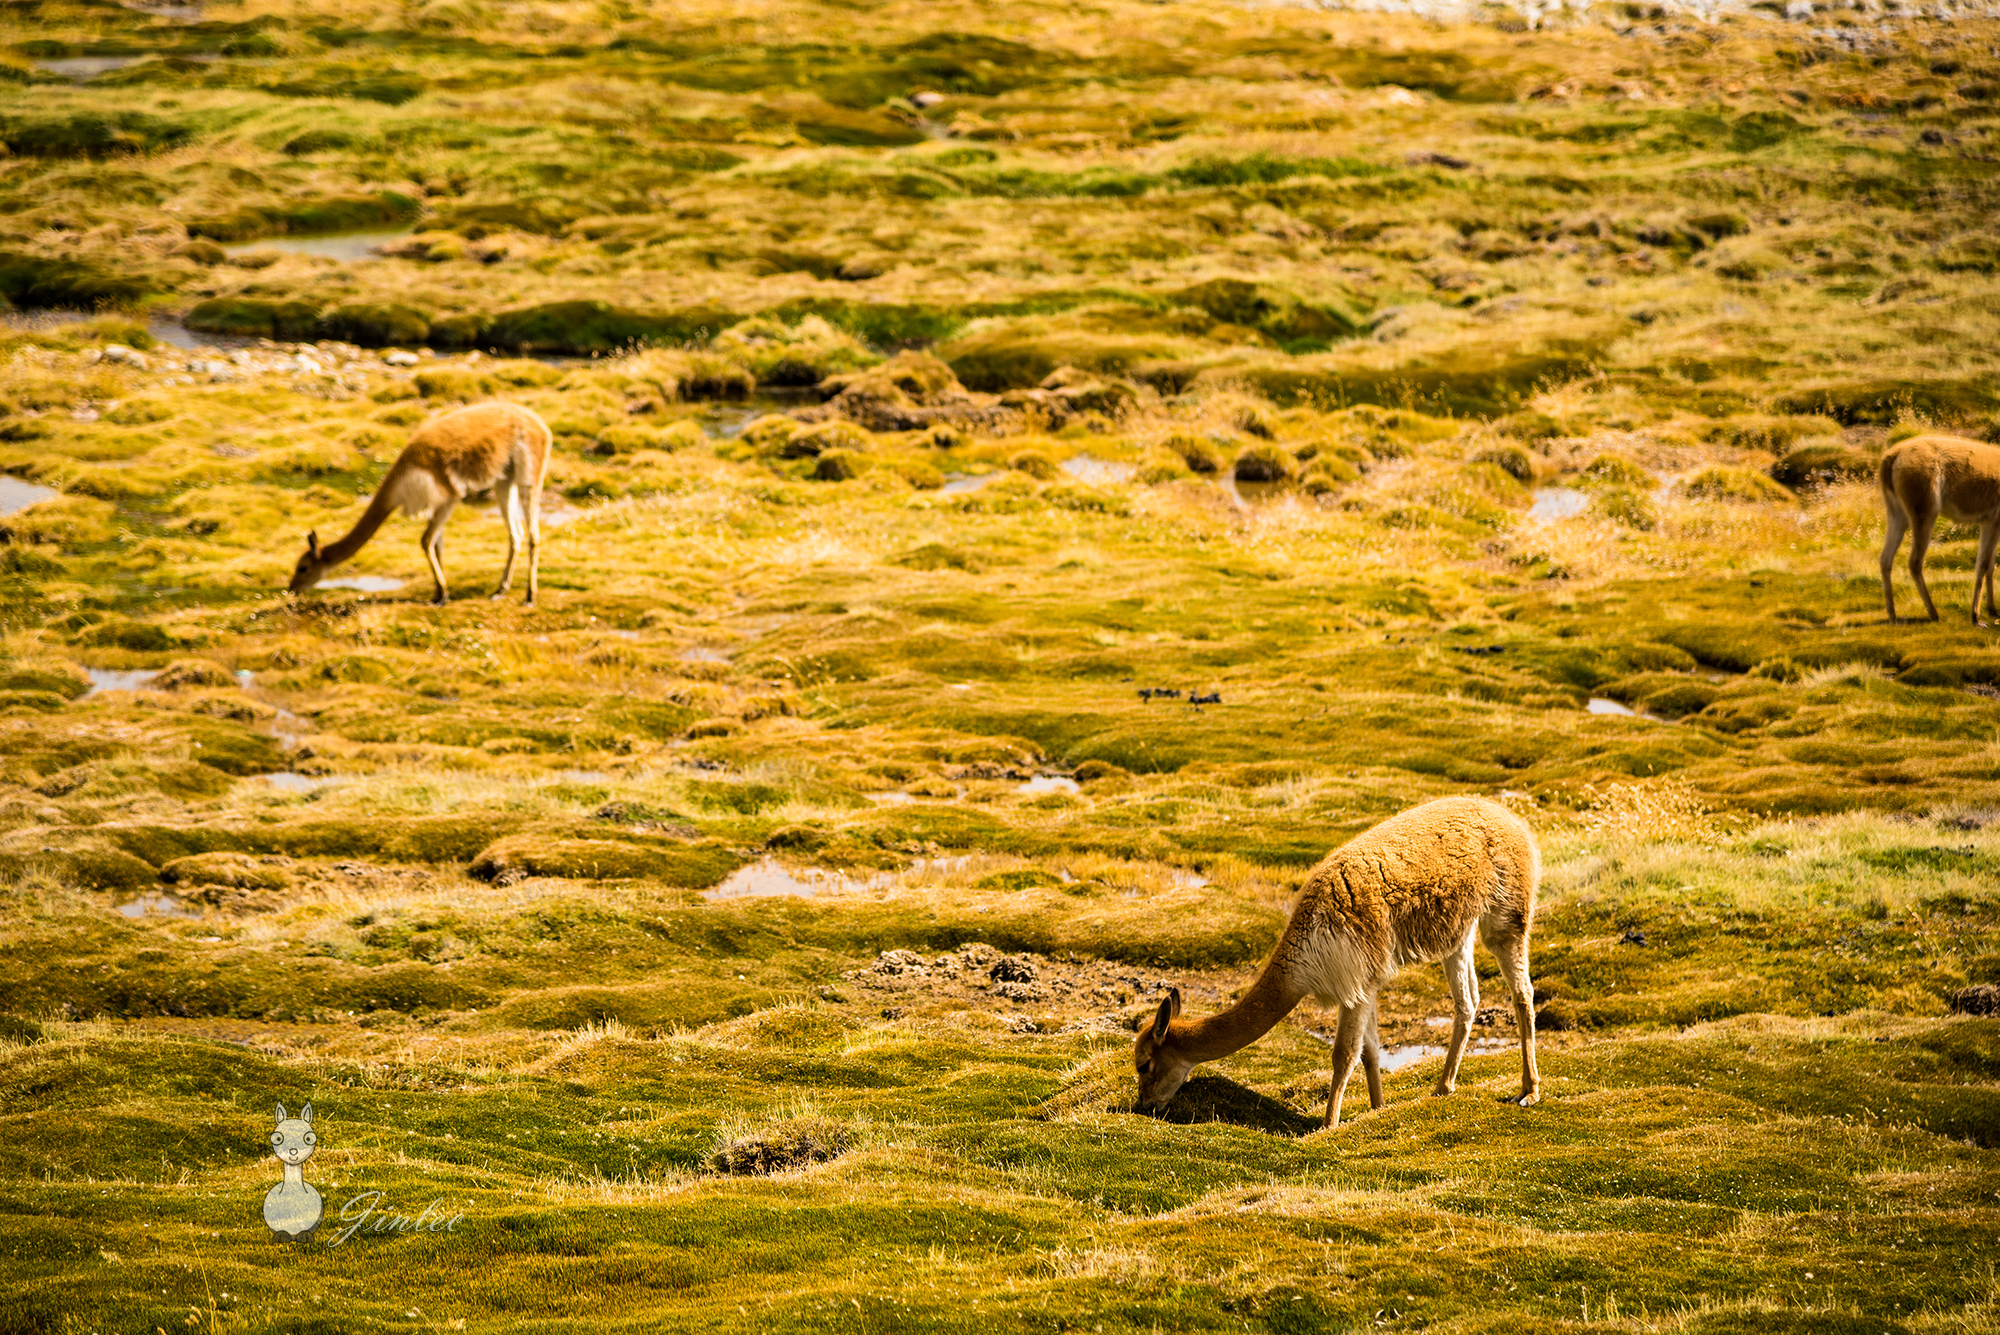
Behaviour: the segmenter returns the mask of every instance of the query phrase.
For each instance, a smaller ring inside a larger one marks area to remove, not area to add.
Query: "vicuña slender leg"
[[[1381,1060],[1378,1023],[1379,1005],[1376,998],[1371,998],[1362,1036],[1361,1060],[1368,1086],[1371,1109],[1378,1110],[1384,1106],[1380,1066]]]
[[[455,505],[455,501],[447,500],[434,511],[422,539],[422,546],[434,577],[435,591],[433,602],[437,605],[445,605],[448,600],[447,586],[441,559],[443,533],[445,525]]]
[[[1929,619],[1936,622],[1939,618],[1938,613],[1924,577],[1923,564],[1931,539],[1935,521],[1934,513],[1915,517],[1912,524],[1911,546],[1908,563],[1913,581],[1926,607]]]
[[[1325,1126],[1330,1128],[1338,1125],[1345,1088],[1352,1074],[1360,1046],[1365,1015],[1369,1002],[1357,1006],[1345,1006],[1341,1008],[1334,1045],[1331,1083]]]
[[[538,592],[538,561],[541,542],[540,519],[541,494],[539,483],[530,484],[527,501],[528,556],[528,590],[525,604],[532,607],[536,604]]]
[[[1520,1106],[1531,1106],[1539,1101],[1540,1083],[1535,1047],[1534,994],[1529,972],[1527,934],[1523,924],[1492,915],[1480,921],[1481,936],[1498,961],[1512,996],[1522,1055],[1522,1095],[1518,1101]]]
[[[502,516],[507,528],[508,540],[507,558],[500,581],[491,597],[498,600],[510,589],[518,551],[524,536],[524,520],[519,489],[511,485],[504,485],[501,494]]]
[[[1975,571],[1975,586],[1973,591],[1972,612],[1975,625],[1983,625],[1980,615],[1981,588],[1983,583],[1988,615],[2000,620],[2000,609],[1996,609],[1993,582],[1993,572],[1996,538],[2000,538],[2000,522],[1988,522],[1982,526]]]
[[[1442,961],[1454,1008],[1454,1021],[1451,1041],[1446,1054],[1444,1068],[1434,1092],[1435,1096],[1445,1096],[1453,1092],[1479,998],[1478,986],[1473,954],[1476,931],[1469,929],[1458,950]]]
[[[1893,587],[1893,569],[1896,553],[1909,527],[1908,515],[1898,499],[1885,492],[1886,530],[1885,540],[1880,559],[1881,577],[1888,619],[1891,624],[1897,623]]]

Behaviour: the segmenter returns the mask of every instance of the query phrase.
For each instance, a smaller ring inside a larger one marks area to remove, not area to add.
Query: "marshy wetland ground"
[[[1840,10],[1699,17],[1637,3],[1541,23],[1496,5],[1472,21],[1215,4],[117,5],[41,0],[0,9],[0,563],[0,1329],[46,1332],[632,1329],[1974,1331],[2000,1326],[2000,1020],[1953,1013],[2000,979],[2000,649],[1968,619],[1972,534],[1949,529],[1929,562],[1942,623],[1887,625],[1875,571],[1880,451],[1921,430],[2000,435],[1999,25]],[[1384,991],[1389,1106],[1320,1133],[1329,1054],[1312,1008],[1194,1080],[1162,1118],[1131,1114],[1130,1024],[1177,984],[1197,1011],[1225,1004],[1261,963],[1305,869],[1345,838],[1417,800],[1463,791],[1505,799],[1540,832],[1547,870],[1533,947],[1546,1101],[1516,1109],[1512,1016],[1495,1006],[1453,1098],[1429,1099],[1448,1000],[1433,968]],[[344,532],[412,429],[445,405],[503,396],[555,429],[539,608],[486,601],[505,543],[491,512],[457,515],[445,543],[455,600],[434,609],[414,522],[396,521],[316,595],[280,593],[307,531]],[[304,1171],[334,1212],[315,1243],[274,1245],[260,1215],[276,1103],[314,1105],[320,1148]],[[462,1215],[454,1228],[340,1236],[342,1205],[371,1191],[379,1213]]]

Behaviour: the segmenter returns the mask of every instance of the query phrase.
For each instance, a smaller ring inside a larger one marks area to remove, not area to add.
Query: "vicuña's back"
[[[1451,1093],[1479,999],[1472,943],[1481,938],[1498,959],[1512,995],[1523,1055],[1522,1106],[1539,1100],[1527,945],[1540,873],[1539,849],[1527,824],[1500,804],[1475,797],[1443,798],[1400,813],[1338,848],[1310,872],[1288,925],[1258,978],[1234,1007],[1199,1021],[1179,1021],[1179,993],[1172,993],[1135,1045],[1142,1106],[1164,1104],[1196,1064],[1227,1055],[1263,1035],[1306,996],[1340,1012],[1326,1124],[1337,1124],[1341,1099],[1358,1052],[1368,1076],[1372,1106],[1381,1106],[1376,998],[1379,987],[1403,965],[1442,960],[1453,997],[1455,1024],[1437,1094]]]
[[[1540,872],[1538,850],[1526,823],[1496,802],[1462,797],[1441,799],[1400,813],[1337,849],[1312,870],[1274,957],[1323,1005],[1358,1005],[1400,965],[1439,960],[1459,949],[1474,924],[1490,913],[1502,914],[1519,931],[1531,918]]]

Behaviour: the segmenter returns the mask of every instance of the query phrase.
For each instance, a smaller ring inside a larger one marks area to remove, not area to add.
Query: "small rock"
[[[106,346],[103,351],[103,360],[119,364],[127,365],[140,370],[148,369],[148,360],[143,354],[128,346],[114,343]]]
[[[1621,938],[1621,944],[1628,944],[1643,947],[1647,945],[1647,936],[1641,929],[1626,929]]]
[[[1033,1019],[1025,1015],[1009,1014],[1001,1017],[1002,1022],[1010,1032],[1018,1034],[1038,1032],[1038,1027]]]
[[[382,360],[388,365],[400,367],[406,367],[418,365],[420,359],[415,353],[402,349],[394,349],[383,354]]]

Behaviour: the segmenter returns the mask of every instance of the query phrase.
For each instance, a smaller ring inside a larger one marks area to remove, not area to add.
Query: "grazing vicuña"
[[[1895,554],[1906,531],[1911,532],[1910,574],[1933,622],[1939,617],[1925,580],[1922,566],[1939,515],[1959,522],[1979,525],[1980,535],[1972,596],[1973,624],[1983,625],[1978,608],[1983,584],[1988,615],[2000,617],[1992,585],[1996,534],[2000,534],[2000,447],[1950,436],[1929,435],[1907,439],[1884,453],[1879,477],[1888,527],[1879,563],[1888,618],[1892,624],[1897,621],[1891,575]]]
[[[504,596],[511,584],[517,553],[525,532],[527,547],[528,606],[537,602],[540,535],[540,499],[552,439],[549,427],[532,411],[514,404],[491,402],[462,408],[440,415],[419,429],[396,459],[359,520],[348,534],[323,548],[311,532],[288,587],[294,594],[312,588],[332,569],[351,558],[396,510],[429,520],[421,541],[436,584],[435,603],[446,603],[447,591],[441,560],[443,529],[458,502],[497,500],[508,529],[507,563],[493,597]]]
[[[1178,1091],[1195,1065],[1229,1055],[1264,1035],[1307,996],[1339,1012],[1325,1125],[1338,1125],[1341,1102],[1358,1050],[1368,1078],[1371,1107],[1382,1107],[1376,992],[1401,965],[1442,960],[1454,1007],[1454,1031],[1435,1094],[1451,1094],[1480,997],[1473,959],[1475,935],[1497,956],[1512,994],[1522,1053],[1522,1107],[1540,1099],[1527,945],[1540,871],[1539,849],[1526,822],[1496,802],[1470,797],[1441,798],[1398,814],[1334,851],[1310,872],[1288,926],[1259,976],[1235,1006],[1199,1021],[1180,1020],[1179,990],[1173,990],[1135,1042],[1139,1107],[1161,1107]]]

